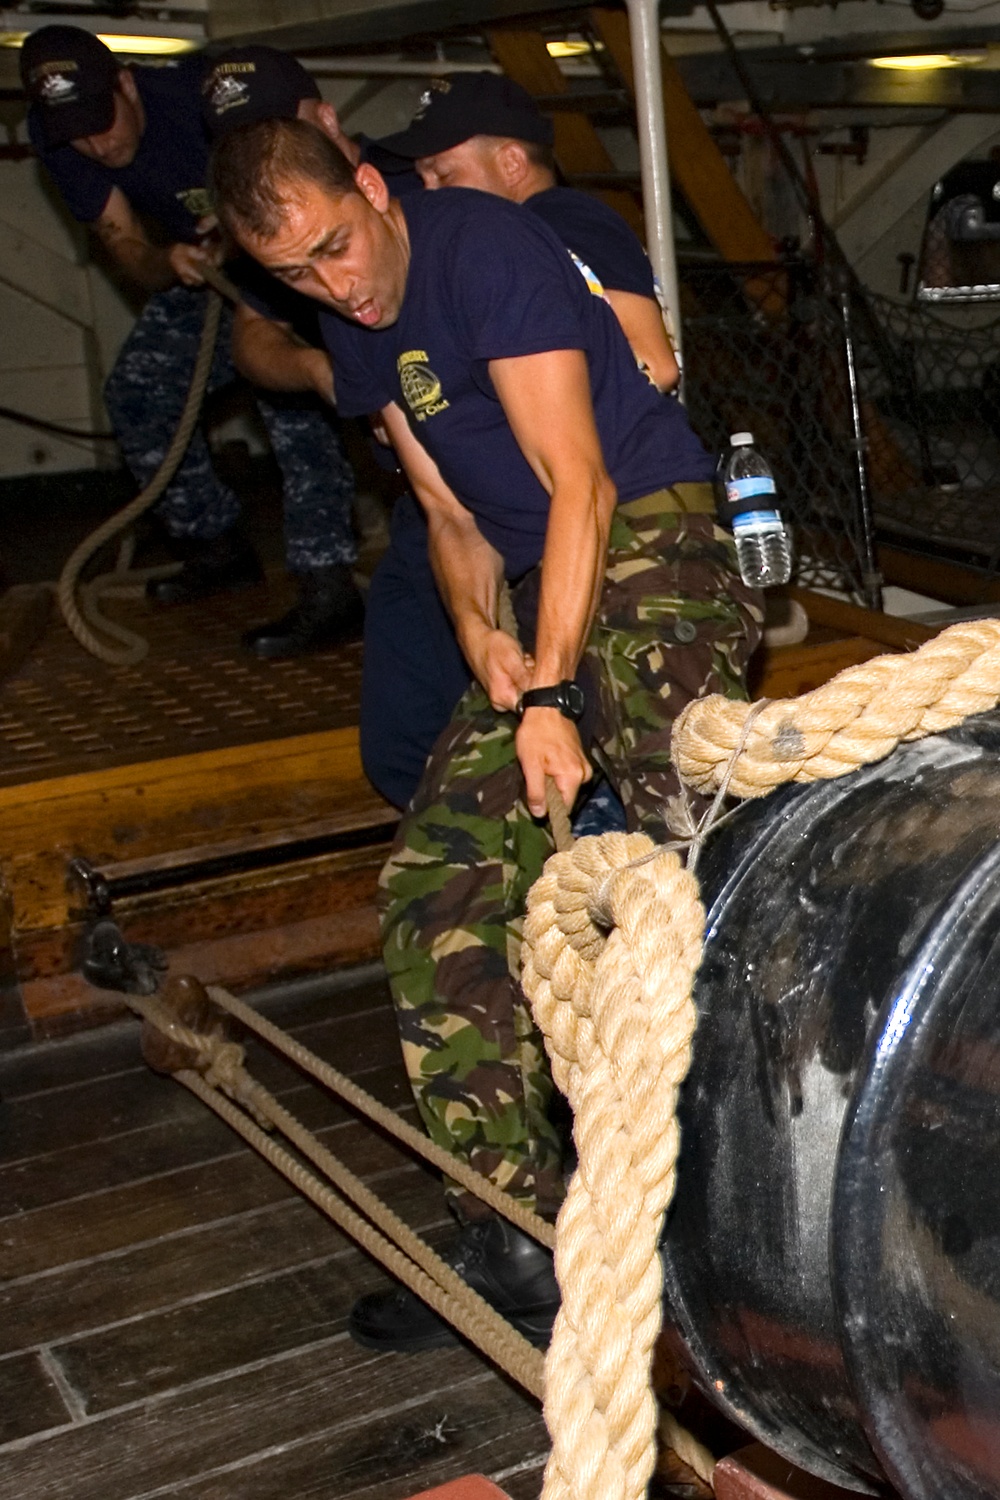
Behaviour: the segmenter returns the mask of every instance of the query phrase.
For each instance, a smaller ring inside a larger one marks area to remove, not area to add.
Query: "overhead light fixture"
[[[572,40],[550,41],[546,43],[546,48],[549,55],[554,58],[564,58],[575,57],[589,54],[592,50],[590,42],[582,40]]]
[[[193,50],[200,44],[190,38],[98,33],[99,39],[113,52],[140,55],[170,55]]]
[[[869,65],[878,68],[902,71],[928,71],[967,66],[972,59],[951,54],[929,54],[924,54],[880,57],[869,59]]]
[[[175,37],[135,34],[111,34],[97,33],[99,39],[113,52],[119,54],[154,56],[166,56],[188,52],[201,45],[200,41],[191,37]],[[7,48],[20,48],[30,32],[2,32],[0,36],[0,46]]]

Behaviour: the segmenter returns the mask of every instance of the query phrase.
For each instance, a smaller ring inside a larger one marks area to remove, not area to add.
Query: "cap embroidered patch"
[[[236,76],[215,76],[208,94],[209,104],[220,115],[229,109],[248,103],[250,95],[249,85]]]
[[[70,102],[78,98],[78,89],[76,80],[67,77],[61,73],[49,73],[39,81],[37,89],[38,97],[46,103],[50,105]]]
[[[417,111],[414,116],[415,120],[421,119],[426,111],[433,102],[435,94],[446,94],[450,92],[452,86],[450,81],[445,78],[436,78],[431,81],[428,87],[420,97]]]

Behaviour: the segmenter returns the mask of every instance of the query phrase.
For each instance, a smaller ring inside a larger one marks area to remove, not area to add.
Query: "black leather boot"
[[[300,600],[293,609],[279,619],[246,632],[242,638],[243,645],[259,657],[267,659],[290,657],[360,638],[364,616],[364,605],[349,568],[342,564],[300,575]]]
[[[190,542],[185,549],[189,553],[179,572],[169,577],[148,580],[146,589],[147,595],[153,602],[164,605],[194,602],[224,591],[254,584],[263,581],[263,569],[255,549],[240,531],[235,528],[207,542]]]
[[[560,1300],[551,1253],[501,1217],[493,1217],[464,1226],[447,1260],[460,1276],[537,1347],[547,1346]],[[348,1320],[349,1333],[356,1342],[369,1349],[408,1352],[455,1343],[459,1336],[413,1293],[401,1287],[393,1290],[365,1295],[355,1303]]]

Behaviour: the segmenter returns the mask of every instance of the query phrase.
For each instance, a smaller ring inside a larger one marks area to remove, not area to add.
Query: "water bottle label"
[[[733,519],[733,534],[738,537],[783,531],[783,527],[779,512],[772,510],[746,511]]]
[[[773,478],[766,476],[755,476],[739,479],[726,480],[726,490],[727,500],[732,504],[761,495],[770,495],[776,493],[776,487]]]

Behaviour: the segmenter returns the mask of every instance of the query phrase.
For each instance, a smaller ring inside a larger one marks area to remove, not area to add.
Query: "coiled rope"
[[[205,317],[187,396],[173,439],[151,480],[135,498],[81,542],[65,563],[55,589],[58,603],[68,628],[87,652],[116,667],[136,664],[148,655],[149,643],[140,634],[104,616],[99,602],[106,597],[140,597],[148,580],[170,576],[179,570],[178,563],[130,571],[135,542],[129,537],[122,542],[114,570],[93,579],[78,588],[80,575],[93,555],[120,533],[125,532],[160,499],[183,458],[197,424],[212,365],[224,298],[238,301],[239,290],[220,272],[209,266],[204,274],[207,283]]]

